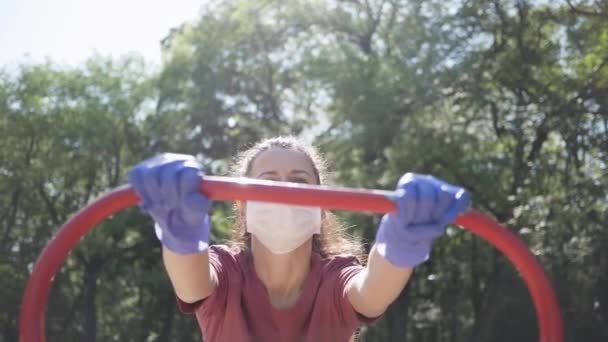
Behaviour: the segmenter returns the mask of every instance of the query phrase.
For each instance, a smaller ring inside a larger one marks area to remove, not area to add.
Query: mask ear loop
[[[138,204],[139,198],[129,186],[121,186],[99,198],[88,206],[82,209],[63,226],[42,252],[33,269],[25,290],[19,320],[20,342],[45,342],[45,315],[49,292],[54,276],[69,253],[85,234],[106,218],[124,209]],[[384,213],[394,211],[393,193],[388,191],[338,188],[247,179],[206,176],[201,185],[201,191],[210,198],[217,200],[252,200],[322,207],[320,208]],[[537,314],[539,325],[539,338],[541,342],[564,342],[563,327],[560,308],[550,281],[536,257],[532,254],[523,241],[510,231],[478,211],[471,210],[456,219],[455,224],[464,227],[489,242],[502,252],[520,273],[530,292]]]

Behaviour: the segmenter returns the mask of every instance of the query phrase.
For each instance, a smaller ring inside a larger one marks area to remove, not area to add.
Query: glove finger
[[[447,182],[430,175],[424,175],[420,177],[424,177],[425,181],[430,183],[437,187],[437,188],[442,190],[442,191],[451,193],[454,195],[463,188],[453,185]]]
[[[442,192],[448,193],[452,195],[452,196],[456,196],[457,194],[463,190],[463,188],[459,186],[457,186],[444,182],[442,182],[441,187],[440,187]]]
[[[198,192],[194,192],[184,197],[183,204],[183,209],[190,211],[207,211],[211,204],[211,201],[206,196]]]
[[[400,189],[397,190],[398,195],[396,201],[398,209],[398,213],[395,213],[400,222],[400,224],[405,225],[410,224],[413,220],[415,216],[418,193],[415,183],[408,183],[406,184],[400,185]]]
[[[454,201],[454,197],[451,193],[445,192],[440,190],[437,195],[438,197],[433,210],[431,217],[432,222],[443,223],[443,218],[445,214],[452,205]]]
[[[450,207],[445,213],[442,218],[440,222],[443,225],[452,223],[458,215],[468,209],[470,205],[470,197],[469,193],[465,190],[461,188],[460,191],[455,194],[454,198]]]
[[[193,192],[188,195],[184,198],[183,205],[181,212],[181,217],[185,223],[189,226],[198,225],[202,223],[210,208],[211,202],[207,197],[197,192]]]
[[[143,187],[147,193],[150,204],[154,205],[161,201],[162,201],[162,195],[160,191],[160,183],[159,181],[160,171],[158,167],[153,167],[151,168],[144,169],[141,175]]]
[[[417,224],[424,223],[431,223],[431,215],[435,206],[436,199],[438,190],[435,185],[425,179],[422,179],[414,184],[418,185],[417,186],[417,197],[416,210],[414,219],[413,223]]]
[[[420,175],[413,173],[405,173],[405,174],[401,176],[398,182],[397,187],[398,188],[404,188],[406,185],[416,181],[421,175]]]
[[[172,208],[178,207],[179,203],[179,198],[178,189],[179,173],[183,163],[182,161],[175,161],[162,166],[159,171],[160,175],[160,188],[163,200]]]
[[[193,156],[185,154],[167,153],[162,153],[141,163],[148,168],[151,168],[169,164],[170,163],[184,161],[193,159]]]
[[[459,209],[458,207],[454,207],[456,200],[462,196],[462,192],[467,192],[461,187],[453,185],[432,176],[427,176],[429,182],[435,185],[439,190],[437,194],[437,202],[432,214],[432,221],[441,223],[443,225],[451,223],[455,219],[459,212],[467,208],[469,204],[461,204],[466,206],[464,209]],[[468,203],[468,199],[464,201]]]
[[[432,240],[440,236],[445,232],[445,228],[443,226],[435,224],[422,224],[420,225],[415,225],[408,228],[409,234],[409,239],[416,241],[423,241]]]
[[[130,170],[128,174],[128,180],[134,190],[140,198],[141,202],[140,206],[143,211],[145,204],[150,202],[150,197],[147,191],[143,182],[143,173],[144,171],[140,164]]]
[[[203,174],[197,161],[184,161],[181,169],[179,173],[178,189],[178,193],[181,198],[183,198],[194,192],[199,193],[199,186],[202,179]]]

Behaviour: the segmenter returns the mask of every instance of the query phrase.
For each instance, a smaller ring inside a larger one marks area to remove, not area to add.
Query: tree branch
[[[593,10],[585,10],[578,7],[574,4],[573,4],[571,0],[566,0],[566,2],[573,13],[579,14],[580,15],[597,17],[604,18],[608,18],[608,13],[592,11]]]
[[[48,212],[54,225],[56,226],[60,225],[62,221],[59,217],[58,211],[57,210],[55,206],[55,202],[46,192],[44,188],[44,184],[42,182],[37,185],[37,190],[44,202]]]

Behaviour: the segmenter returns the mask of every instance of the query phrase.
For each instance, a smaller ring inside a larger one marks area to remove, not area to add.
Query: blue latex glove
[[[433,240],[444,233],[446,225],[452,223],[458,215],[469,207],[470,201],[469,195],[465,189],[447,183],[431,176],[406,173],[398,182],[395,201],[399,210],[383,216],[376,238],[376,248],[381,255],[395,266],[412,268],[428,260]]]
[[[212,201],[199,192],[199,185],[203,175],[200,165],[193,156],[178,154],[166,153],[139,163],[130,170],[128,176],[129,182],[141,199],[140,208],[154,219],[156,235],[163,245],[170,250],[179,254],[191,254],[207,250],[210,226],[208,214]]]

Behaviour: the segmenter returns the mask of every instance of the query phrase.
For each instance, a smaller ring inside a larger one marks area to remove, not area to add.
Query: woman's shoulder
[[[248,255],[246,250],[238,249],[227,245],[221,244],[217,244],[209,247],[209,257],[211,264],[218,268],[229,269],[233,271],[239,271],[246,267]]]
[[[235,258],[240,258],[244,257],[247,251],[245,249],[227,245],[225,244],[214,244],[209,246],[209,252],[224,256],[229,256]]]
[[[209,246],[209,252],[212,253],[224,256],[234,256],[240,252],[240,251],[227,245],[223,244],[214,244]]]
[[[352,255],[335,255],[320,259],[320,266],[319,271],[320,289],[322,292],[327,291],[333,296],[342,296],[343,291],[352,278],[361,272],[364,268],[356,257]]]
[[[345,254],[341,254],[339,255],[334,255],[326,257],[320,257],[321,272],[324,274],[339,272],[342,270],[349,268],[364,268],[359,261],[356,256]]]

